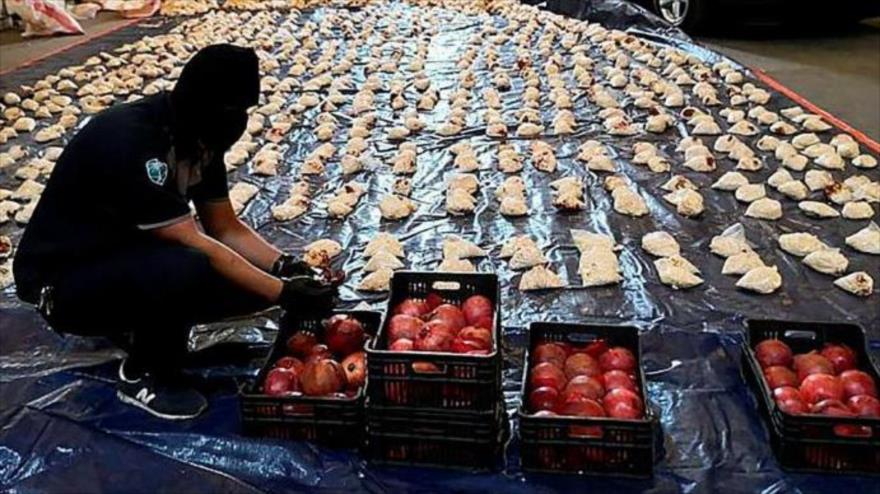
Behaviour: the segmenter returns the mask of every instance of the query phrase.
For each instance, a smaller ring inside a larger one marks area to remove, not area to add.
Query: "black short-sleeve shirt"
[[[96,258],[115,249],[150,240],[144,231],[181,221],[191,215],[189,200],[197,202],[226,199],[228,195],[226,172],[221,152],[213,156],[207,154],[195,163],[177,159],[172,145],[170,100],[167,93],[161,93],[135,102],[114,107],[94,117],[69,143],[59,158],[19,245],[13,268],[19,295],[26,299],[58,273],[83,260]]]

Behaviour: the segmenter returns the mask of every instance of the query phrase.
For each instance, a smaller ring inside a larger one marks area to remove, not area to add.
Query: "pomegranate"
[[[858,416],[863,417],[871,417],[880,418],[880,400],[873,396],[865,395],[857,395],[849,398],[846,403],[850,410]]]
[[[488,329],[492,329],[492,319],[494,315],[494,310],[492,302],[486,297],[481,295],[475,295],[466,299],[462,305],[462,311],[468,325],[480,327]]]
[[[877,396],[877,391],[875,383],[872,377],[865,372],[858,370],[848,370],[841,373],[839,377],[843,386],[845,396],[848,397],[859,395],[864,395]]]
[[[487,350],[480,341],[462,339],[461,336],[456,336],[451,343],[451,351],[455,353],[468,354],[472,352],[479,352]]]
[[[352,353],[363,349],[366,336],[363,326],[359,321],[352,317],[347,315],[335,315],[328,320],[325,329],[325,342],[331,352],[340,355],[348,355]]]
[[[392,342],[401,338],[414,340],[424,326],[424,322],[416,317],[403,314],[393,316],[389,321],[388,326],[388,340]]]
[[[628,389],[634,392],[639,392],[635,381],[632,376],[625,372],[620,370],[612,370],[603,374],[601,380],[604,384],[604,388],[608,391],[619,388]]]
[[[548,362],[552,363],[558,367],[563,369],[567,354],[565,350],[561,345],[555,343],[544,343],[536,346],[532,354],[531,359],[533,364]]]
[[[314,361],[318,360],[327,359],[332,359],[333,357],[327,346],[323,344],[316,344],[310,349],[305,362],[307,364]]]
[[[555,388],[544,386],[543,387],[535,388],[529,395],[529,408],[534,412],[545,410],[555,410],[559,397],[559,393]]]
[[[599,363],[603,371],[616,370],[620,370],[632,372],[635,368],[637,363],[635,357],[631,351],[622,347],[613,347],[599,356]]]
[[[444,322],[455,334],[459,331],[467,324],[463,312],[457,307],[450,304],[442,304],[434,309],[429,315],[429,320],[438,320]]]
[[[806,404],[802,401],[797,399],[787,399],[783,400],[777,401],[777,405],[781,411],[785,413],[794,415],[808,413],[808,408]]]
[[[592,342],[582,347],[576,347],[572,349],[572,353],[585,353],[596,359],[601,355],[606,352],[609,348],[605,340],[600,339]]]
[[[642,404],[639,395],[627,389],[619,388],[610,391],[606,394],[603,403],[608,416],[616,418],[629,419],[636,419],[642,417]]]
[[[366,353],[362,350],[349,355],[342,361],[341,365],[345,374],[346,382],[348,389],[356,390],[365,384],[366,374]]]
[[[428,308],[429,308],[429,312],[433,310],[444,303],[444,302],[441,296],[435,293],[430,293],[426,298],[425,302]]]
[[[835,375],[833,364],[826,358],[814,351],[809,353],[795,356],[793,360],[794,364],[794,369],[797,373],[799,379],[802,381],[809,375],[814,374],[826,374]]]
[[[764,376],[771,390],[784,386],[799,386],[800,381],[795,373],[787,367],[779,366],[772,366],[764,369]]]
[[[812,405],[827,399],[841,401],[844,397],[844,388],[840,381],[837,377],[827,374],[811,374],[802,381],[799,388],[801,395],[806,403]]]
[[[571,401],[574,397],[579,396],[586,398],[597,400],[601,400],[605,393],[605,391],[600,381],[595,378],[583,375],[579,375],[571,379],[565,386],[561,395],[562,402]]]
[[[306,357],[311,349],[317,342],[317,338],[312,332],[306,331],[297,331],[287,340],[287,347],[295,357]]]
[[[450,350],[453,337],[447,325],[441,321],[437,320],[433,320],[426,324],[417,335],[414,341],[414,349],[418,351],[428,351],[437,352]]]
[[[529,382],[531,387],[534,388],[545,386],[551,387],[557,390],[562,390],[566,383],[566,379],[562,370],[550,363],[545,362],[537,365],[530,371]]]
[[[492,336],[489,330],[479,327],[468,326],[462,329],[457,336],[464,340],[471,340],[479,343],[480,349],[490,349],[492,346]]]
[[[287,368],[293,370],[297,375],[301,374],[304,365],[302,361],[296,358],[288,356],[284,356],[275,363],[275,368]]]
[[[292,369],[281,367],[270,370],[267,374],[264,383],[263,389],[265,394],[272,396],[279,396],[289,394],[299,390],[299,384],[296,373]]]
[[[564,367],[564,371],[567,378],[571,379],[577,376],[583,375],[588,376],[599,376],[603,373],[596,359],[585,353],[574,353],[565,360]]]
[[[558,408],[557,413],[561,415],[588,417],[602,417],[606,416],[605,411],[598,401],[580,397],[574,401],[563,402]]]
[[[775,366],[780,366],[789,367],[792,362],[792,352],[789,346],[783,342],[777,339],[768,339],[758,343],[755,347],[755,351],[756,357],[761,367],[764,368]]]
[[[395,307],[392,314],[395,315],[402,314],[419,318],[425,315],[431,311],[431,309],[425,301],[414,299],[406,299]]]
[[[345,387],[346,381],[346,375],[341,365],[332,359],[327,358],[314,361],[306,364],[300,380],[302,389],[306,395],[315,396],[327,395],[341,391]]]
[[[838,345],[832,344],[826,344],[822,350],[821,355],[830,361],[834,368],[835,373],[839,374],[847,370],[856,368],[857,358],[856,354],[849,346],[842,344]]]
[[[413,340],[406,338],[400,338],[392,343],[389,348],[390,350],[395,351],[412,351],[414,347],[414,343]]]
[[[773,394],[774,400],[778,402],[793,399],[800,401],[804,401],[798,389],[794,387],[790,386],[783,386],[774,389]]]
[[[852,416],[852,412],[839,400],[833,399],[826,399],[810,406],[810,413],[839,416],[843,416],[847,414]],[[845,413],[840,414],[842,410]]]

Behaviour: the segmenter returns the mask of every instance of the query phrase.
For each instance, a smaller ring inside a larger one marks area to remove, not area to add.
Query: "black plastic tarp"
[[[579,132],[573,136],[544,138],[556,147],[561,166],[552,176],[528,166],[520,174],[531,184],[528,193],[532,216],[512,220],[499,215],[493,190],[504,177],[493,165],[497,142],[484,136],[479,107],[460,138],[443,138],[427,133],[414,138],[421,150],[413,197],[420,210],[400,223],[382,221],[376,205],[395,179],[387,169],[355,177],[370,187],[355,211],[345,222],[327,220],[320,206],[344,180],[333,166],[315,194],[318,202],[307,215],[289,223],[273,222],[268,208],[282,199],[302,158],[317,145],[308,126],[291,132],[281,177],[258,178],[241,169],[229,179],[257,183],[262,189],[243,216],[276,244],[294,252],[311,240],[328,237],[342,242],[345,256],[336,263],[351,275],[341,294],[346,307],[365,302],[384,309],[384,295],[368,295],[354,289],[361,276],[363,246],[378,231],[391,231],[405,240],[408,269],[434,269],[441,258],[442,234],[459,234],[492,250],[477,269],[498,274],[502,285],[504,324],[504,388],[510,416],[518,405],[523,350],[529,321],[624,320],[641,327],[650,401],[660,412],[663,441],[651,481],[524,474],[519,468],[516,426],[497,473],[415,468],[382,468],[370,465],[356,452],[328,450],[311,444],[242,437],[236,388],[255,374],[275,330],[273,315],[195,329],[193,347],[218,349],[230,341],[249,351],[231,360],[222,351],[193,365],[192,374],[208,392],[212,407],[196,420],[180,423],[159,421],[117,402],[113,383],[120,353],[103,341],[60,336],[50,330],[31,308],[20,306],[10,291],[2,296],[0,328],[0,487],[16,492],[283,492],[314,491],[427,492],[585,492],[771,492],[824,491],[877,492],[877,478],[793,474],[782,471],[771,452],[765,428],[740,371],[740,353],[745,317],[856,322],[866,329],[876,352],[880,347],[880,305],[875,294],[865,301],[833,287],[829,277],[809,270],[775,247],[777,233],[806,230],[837,246],[866,222],[809,220],[798,212],[794,203],[785,200],[785,219],[773,224],[742,218],[743,207],[731,195],[706,188],[721,173],[687,175],[701,185],[708,211],[697,219],[683,218],[661,198],[660,186],[668,177],[629,164],[631,145],[638,139],[655,141],[666,156],[676,159],[675,143],[688,132],[683,125],[649,138],[615,138],[604,134],[594,106],[576,101]],[[738,220],[744,224],[748,237],[766,262],[778,265],[784,281],[780,291],[767,297],[736,290],[734,278],[720,275],[722,260],[707,251],[710,238]],[[598,139],[612,148],[621,171],[647,200],[651,215],[637,219],[616,214],[599,178],[574,161],[577,146],[585,139]],[[515,289],[520,276],[497,257],[500,241],[522,232],[534,237],[568,284],[562,291],[523,293]],[[625,279],[619,286],[582,289],[577,271],[578,255],[568,230],[573,228],[613,234],[622,247],[619,256]],[[483,163],[477,213],[454,219],[445,214],[443,177],[452,170],[449,146],[464,138],[469,138]],[[679,292],[660,284],[651,260],[638,245],[642,234],[659,229],[674,233],[688,259],[702,270],[705,285]],[[684,47],[699,56],[717,57],[640,10],[613,0],[603,0],[583,12],[613,26],[641,31],[654,41]],[[443,90],[455,88],[455,53],[480,24],[465,20],[442,26],[427,63],[432,80]],[[556,214],[547,184],[554,179],[577,174],[588,184],[586,210],[576,214]],[[853,270],[880,273],[878,259],[846,249]],[[379,138],[371,157],[378,167],[395,153],[394,148]],[[516,110],[520,85],[504,95],[505,111]],[[774,95],[771,110],[792,105],[780,95]],[[442,104],[428,119],[433,125],[444,120]],[[645,120],[643,111],[627,107],[636,122]],[[526,156],[529,141],[513,139]],[[323,11],[305,12],[301,23]],[[475,92],[490,82],[480,79]],[[877,170],[864,173],[877,181]],[[765,179],[770,169],[753,175]],[[734,166],[723,159],[720,169]],[[403,13],[411,7],[394,4]]]

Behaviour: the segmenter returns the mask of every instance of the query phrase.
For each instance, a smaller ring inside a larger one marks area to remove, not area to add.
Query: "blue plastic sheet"
[[[194,352],[190,375],[208,395],[211,408],[196,420],[177,423],[154,419],[116,400],[114,382],[121,352],[102,340],[59,336],[30,308],[21,306],[9,292],[0,296],[0,489],[16,492],[435,492],[743,492],[880,492],[876,478],[790,474],[781,470],[770,449],[767,433],[739,367],[744,314],[755,317],[850,321],[863,325],[875,345],[880,338],[880,309],[829,286],[828,279],[804,269],[782,255],[773,257],[786,280],[782,293],[766,298],[741,293],[719,274],[722,261],[708,254],[706,228],[716,233],[739,216],[720,214],[697,222],[676,216],[662,200],[648,199],[654,221],[676,235],[690,259],[703,269],[709,289],[677,293],[659,284],[649,260],[636,246],[641,234],[658,227],[649,221],[623,220],[609,212],[610,205],[597,180],[588,180],[591,205],[584,222],[573,216],[505,221],[498,220],[494,203],[473,218],[449,219],[442,215],[442,191],[436,176],[421,176],[417,188],[426,190],[424,212],[396,228],[405,233],[411,267],[429,269],[438,261],[440,233],[466,233],[479,242],[525,231],[552,242],[544,245],[563,273],[576,273],[576,256],[566,230],[577,227],[615,232],[624,249],[620,258],[628,280],[620,287],[583,290],[574,287],[547,295],[524,295],[515,290],[516,274],[488,258],[480,263],[480,270],[498,272],[504,286],[504,390],[511,417],[518,404],[527,323],[535,319],[573,321],[595,316],[633,321],[643,330],[643,359],[648,377],[649,399],[661,415],[662,439],[653,479],[645,480],[525,474],[520,470],[515,429],[497,473],[475,473],[458,470],[378,467],[367,463],[356,451],[334,451],[309,444],[242,437],[236,389],[255,374],[275,330],[273,315],[198,328],[191,341]],[[266,222],[268,208],[284,184],[268,184],[246,211],[246,217],[271,239],[296,248],[312,238],[328,236],[341,240],[349,255],[339,266],[353,273],[361,262],[353,251],[373,234],[375,208],[360,207],[345,223],[329,223],[318,217],[307,218],[291,227]],[[718,57],[638,8],[612,0],[591,3],[577,14],[622,28],[629,27],[654,41],[677,45],[710,61]],[[309,129],[292,132],[288,162],[304,155],[312,144]],[[748,224],[749,236],[763,254],[774,250],[772,237],[757,222]],[[382,297],[366,297],[347,286],[342,294],[348,306],[364,301],[383,308]],[[643,192],[657,189],[659,177],[627,171]],[[734,211],[733,197],[706,197],[717,211]],[[427,148],[425,160],[446,160],[445,145]],[[572,158],[577,141],[560,142],[562,164]],[[878,262],[861,255],[853,260],[876,274]],[[795,219],[785,219],[787,229],[816,229]],[[365,203],[374,205],[380,194],[373,183]],[[822,231],[840,244],[847,231]],[[467,37],[453,35],[439,41],[451,45]],[[601,135],[597,125],[576,136]],[[632,144],[612,143],[616,151]],[[391,150],[379,151],[379,158],[390,156]]]

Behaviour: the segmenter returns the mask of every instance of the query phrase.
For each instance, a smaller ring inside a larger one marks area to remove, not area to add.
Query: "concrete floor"
[[[836,116],[875,140],[880,141],[880,18],[875,18],[837,32],[813,32],[808,34],[793,32],[774,33],[766,28],[758,32],[734,35],[726,34],[722,37],[697,37],[698,41],[748,66],[760,69],[823,109]]]
[[[85,38],[98,36],[107,31],[131,22],[130,20],[121,18],[118,14],[111,12],[101,12],[93,19],[79,21],[85,32],[85,35],[76,35],[30,38],[22,38],[18,31],[10,29],[0,31],[0,72],[16,67],[27,61],[45,54],[82,42]]]
[[[831,32],[812,28],[809,33],[781,32],[774,28],[741,28],[738,32],[715,37],[699,36],[698,41],[751,67],[759,68],[814,103],[876,140],[880,140],[880,18]],[[71,36],[23,40],[15,31],[0,32],[0,72],[41,54],[78,42],[83,36]],[[96,19],[81,22],[89,37],[128,22],[111,13],[100,13]]]

